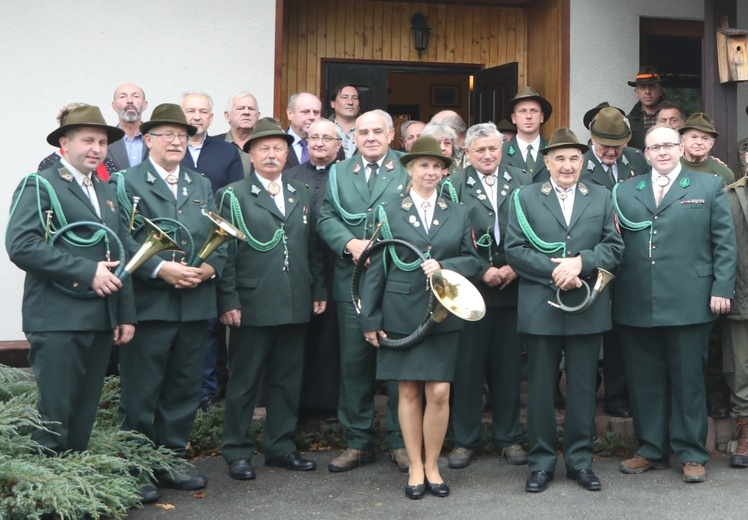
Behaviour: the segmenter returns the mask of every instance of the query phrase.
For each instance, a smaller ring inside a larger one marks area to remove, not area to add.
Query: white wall
[[[6,228],[11,195],[23,176],[35,170],[40,160],[53,151],[44,138],[56,125],[55,118],[60,107],[70,102],[79,101],[100,106],[106,119],[113,124],[118,120],[111,107],[112,94],[119,83],[132,82],[144,88],[149,104],[146,121],[154,107],[163,102],[178,102],[181,92],[188,89],[203,89],[214,97],[216,117],[209,133],[219,133],[228,130],[222,114],[229,97],[238,90],[248,90],[256,95],[263,115],[272,115],[274,78],[275,0],[180,1],[132,0],[123,3],[106,0],[27,0],[18,2],[4,1],[0,7],[0,66],[5,118],[0,128],[0,141],[2,147],[3,173],[0,177],[0,228]],[[23,339],[20,316],[23,275],[8,259],[3,249],[0,258],[0,296],[3,302],[0,317],[0,340]]]
[[[633,80],[639,68],[639,17],[654,17],[703,20],[704,8],[703,0],[571,0],[570,23],[570,126],[581,140],[586,140],[589,134],[582,121],[585,112],[603,101],[624,109],[627,114],[637,101],[632,87],[627,86],[627,81]]]

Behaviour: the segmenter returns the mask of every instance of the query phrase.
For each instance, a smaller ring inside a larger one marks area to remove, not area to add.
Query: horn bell
[[[152,257],[164,251],[173,251],[185,253],[184,251],[170,236],[150,220],[141,215],[147,235],[146,239],[140,248],[125,266],[125,272],[131,274],[146,261]]]
[[[432,312],[433,318],[437,323],[441,323],[450,313],[466,321],[477,321],[483,318],[486,312],[486,306],[481,294],[471,282],[461,275],[451,270],[441,269],[432,274],[430,281],[431,289],[439,304]]]

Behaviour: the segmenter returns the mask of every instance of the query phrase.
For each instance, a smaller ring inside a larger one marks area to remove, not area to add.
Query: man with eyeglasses
[[[287,133],[295,139],[289,148],[289,152],[285,165],[285,169],[287,170],[298,165],[306,163],[309,159],[309,144],[307,140],[309,128],[313,122],[321,118],[321,102],[319,98],[313,94],[307,92],[293,93],[289,99],[286,113],[290,124]]]
[[[714,159],[710,154],[718,134],[706,113],[699,112],[691,115],[686,121],[683,127],[679,129],[684,147],[684,153],[680,160],[682,165],[690,170],[719,176],[727,187],[735,181],[735,176],[730,168]]]
[[[512,123],[517,126],[517,135],[512,139],[503,143],[501,165],[512,166],[522,169],[531,175],[534,183],[548,181],[550,176],[539,150],[547,146],[547,141],[540,136],[540,128],[550,117],[552,113],[552,106],[549,101],[538,94],[535,90],[528,86],[519,91],[515,97],[508,102],[506,112],[511,114]]]
[[[704,482],[709,455],[705,447],[708,421],[704,375],[710,331],[713,321],[729,311],[734,294],[737,248],[732,219],[721,179],[714,176],[688,170],[679,161],[684,149],[677,131],[668,127],[655,127],[647,133],[645,155],[652,168],[651,175],[638,176],[616,186],[612,194],[625,247],[617,276],[612,318],[619,325],[636,436],[640,445],[636,455],[620,463],[620,471],[629,475],[668,467],[671,449],[682,466],[683,481],[691,483]]]
[[[138,329],[137,337],[120,355],[121,390],[120,415],[123,429],[140,431],[157,445],[169,448],[181,456],[186,456],[186,447],[200,399],[205,346],[208,329],[208,320],[217,316],[215,280],[222,272],[226,254],[226,244],[222,245],[199,267],[188,266],[183,260],[192,254],[191,242],[197,249],[208,240],[212,222],[202,214],[203,207],[215,212],[214,198],[209,179],[181,165],[187,149],[188,140],[198,129],[187,122],[181,107],[175,104],[162,104],[155,108],[151,120],[140,127],[149,150],[149,159],[135,167],[112,175],[110,181],[121,192],[122,218],[130,222],[134,197],[139,197],[137,213],[151,220],[168,218],[184,226],[190,234],[179,228],[174,238],[185,253],[164,252],[147,260],[133,273]],[[206,485],[207,479],[202,476],[189,474],[186,470],[172,474],[165,471],[156,473],[156,483],[161,487],[185,490],[199,489]],[[139,248],[145,233],[134,233],[125,243],[131,257]],[[145,503],[158,500],[156,488],[149,484],[140,489]],[[166,229],[176,227],[173,222],[155,222]]]
[[[340,369],[337,312],[335,301],[329,298],[326,313],[312,316],[307,335],[300,413],[309,415],[320,414],[325,417],[335,417],[338,401]],[[287,170],[283,175],[289,179],[294,179],[303,183],[311,190],[314,216],[318,217],[327,187],[330,168],[337,160],[342,140],[342,131],[332,122],[326,119],[320,119],[311,124],[308,133],[308,140],[310,160],[306,163]],[[320,240],[325,270],[325,281],[328,294],[332,294],[332,282],[336,255],[324,242]]]

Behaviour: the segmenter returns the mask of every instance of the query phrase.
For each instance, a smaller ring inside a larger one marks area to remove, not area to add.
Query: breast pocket
[[[245,278],[236,278],[236,288],[252,289],[257,288],[259,280],[257,277],[249,277]]]
[[[410,294],[410,284],[406,282],[392,280],[387,282],[385,289],[386,292],[394,293],[399,294]]]

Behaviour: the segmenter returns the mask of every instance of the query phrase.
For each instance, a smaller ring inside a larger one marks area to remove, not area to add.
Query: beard
[[[142,112],[133,107],[122,110],[119,114],[121,120],[127,123],[134,123],[140,120]]]

